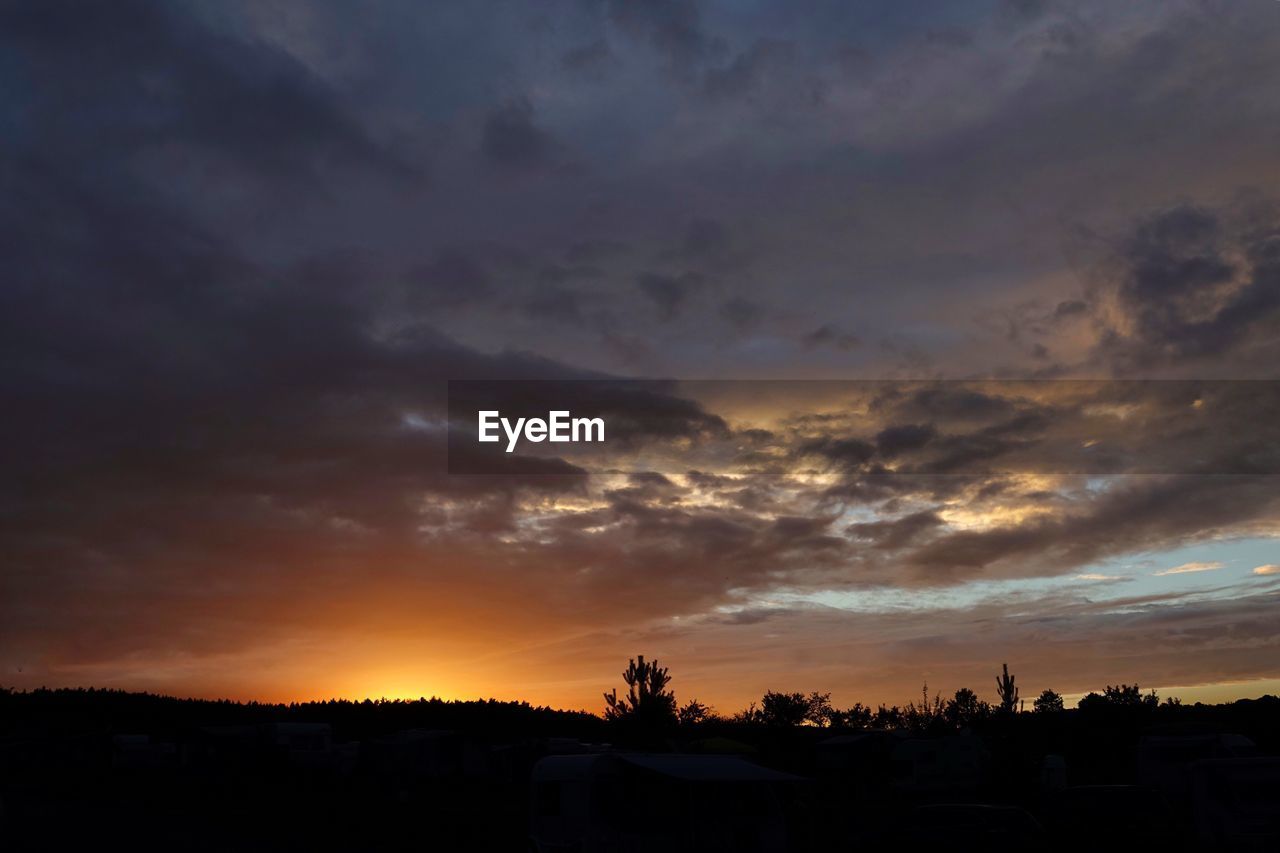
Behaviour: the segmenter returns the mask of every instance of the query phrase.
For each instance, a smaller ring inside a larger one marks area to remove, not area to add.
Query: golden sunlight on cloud
[[[1162,576],[1218,570],[1224,568],[1225,564],[1219,561],[1213,561],[1211,562],[1190,562],[1154,573],[1154,576]]]
[[[1280,565],[1274,564],[1268,564],[1264,565],[1258,566],[1252,570],[1252,574],[1257,575],[1280,575]]]
[[[1016,527],[1036,518],[1053,516],[1055,512],[1052,507],[1030,504],[1001,506],[977,511],[958,504],[946,508],[938,513],[939,517],[951,527],[957,530],[984,530],[1005,527]]]

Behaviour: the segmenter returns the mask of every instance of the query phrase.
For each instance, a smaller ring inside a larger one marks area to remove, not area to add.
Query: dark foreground
[[[1280,850],[1280,699],[1269,697],[1227,705],[1006,715],[963,729],[860,731],[810,727],[774,728],[715,721],[657,733],[619,732],[595,717],[510,703],[378,702],[270,706],[186,701],[103,691],[0,692],[0,849],[359,850],[721,851],[988,850],[1004,845],[1047,850],[1117,849]]]

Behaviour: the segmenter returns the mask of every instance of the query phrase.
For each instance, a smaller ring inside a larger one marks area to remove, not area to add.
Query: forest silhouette
[[[1042,849],[1162,847],[1166,849],[1266,849],[1278,836],[1280,699],[1270,696],[1218,705],[1185,704],[1132,684],[1108,685],[1070,707],[1051,689],[1026,703],[1007,664],[994,675],[993,702],[964,687],[945,697],[923,684],[919,698],[902,705],[836,705],[827,691],[767,691],[744,709],[724,714],[694,698],[677,700],[675,675],[656,658],[630,659],[597,714],[499,700],[371,699],[272,704],[186,699],[102,689],[0,690],[0,830],[14,849],[40,849],[127,839],[133,848],[230,850],[287,847],[382,849],[414,844],[430,849],[505,850],[751,850],[816,851],[943,843],[952,849],[986,849],[995,844],[1030,844]]]

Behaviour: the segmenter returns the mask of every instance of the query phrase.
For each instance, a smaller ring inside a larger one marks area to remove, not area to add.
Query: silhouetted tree
[[[870,727],[874,718],[874,713],[872,709],[859,703],[855,703],[854,705],[844,710],[833,710],[830,716],[830,725],[835,726],[842,726],[852,728],[866,728]]]
[[[805,720],[809,708],[807,697],[802,693],[787,693],[768,691],[761,699],[761,721],[768,725],[783,727],[801,725]]]
[[[989,703],[979,699],[975,692],[967,688],[961,688],[955,693],[953,698],[947,701],[944,713],[947,720],[950,724],[957,727],[970,726],[990,716],[992,709]]]
[[[1033,702],[1033,708],[1035,712],[1051,712],[1062,711],[1064,708],[1064,702],[1062,697],[1053,690],[1047,689]]]
[[[674,694],[666,689],[671,679],[667,668],[659,666],[658,661],[647,662],[642,655],[629,661],[629,666],[622,674],[629,691],[625,697],[618,697],[616,689],[603,695],[606,703],[605,718],[611,721],[622,721],[657,727],[676,720],[676,700]]]
[[[937,693],[930,699],[927,688],[927,681],[922,685],[922,701],[919,706],[911,702],[902,712],[902,725],[923,731],[935,728],[945,721],[945,704]]]
[[[1007,663],[1002,665],[1003,674],[996,677],[997,690],[1000,700],[999,708],[1002,713],[1015,713],[1018,709],[1018,690],[1015,683],[1015,677],[1009,674]]]
[[[807,695],[799,692],[787,693],[769,691],[762,697],[759,721],[771,726],[782,727],[798,726],[806,723],[822,726],[829,725],[833,710],[830,704],[830,693],[813,692]]]
[[[677,710],[676,715],[678,722],[683,725],[689,725],[703,722],[710,718],[712,709],[695,699],[691,699]]]
[[[894,728],[900,728],[904,726],[904,712],[897,706],[886,707],[882,704],[878,708],[874,715],[873,722],[876,727],[889,729]]]
[[[835,725],[838,719],[838,713],[830,701],[830,693],[823,693],[814,690],[807,697],[808,711],[805,721],[820,727]]]
[[[1108,685],[1102,694],[1091,692],[1080,700],[1078,707],[1084,711],[1103,709],[1155,709],[1159,703],[1159,698],[1154,690],[1144,695],[1137,684],[1131,685],[1121,684],[1114,686]]]

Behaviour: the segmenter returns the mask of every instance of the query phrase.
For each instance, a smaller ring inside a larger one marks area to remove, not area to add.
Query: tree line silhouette
[[[923,684],[920,701],[899,705],[871,707],[860,702],[844,708],[833,706],[830,692],[791,692],[767,691],[758,702],[752,701],[747,708],[726,717],[694,698],[681,705],[670,687],[672,678],[668,668],[641,655],[630,660],[622,676],[628,692],[620,697],[616,689],[604,694],[604,719],[625,733],[659,732],[676,726],[720,722],[779,728],[806,726],[864,729],[899,729],[923,731],[967,728],[1008,715],[1027,712],[1016,683],[1005,662],[995,679],[998,701],[993,704],[981,699],[971,688],[961,688],[945,700],[938,692],[930,696],[927,683]],[[1084,713],[1131,709],[1156,709],[1162,703],[1154,690],[1144,694],[1136,683],[1104,687],[1103,693],[1091,692],[1080,700],[1077,707]],[[1030,713],[1049,714],[1065,711],[1064,697],[1048,688],[1033,701]],[[1166,698],[1164,706],[1181,706],[1178,698]]]
[[[829,692],[768,690],[745,709],[726,715],[695,698],[677,697],[672,672],[658,660],[639,656],[626,662],[621,684],[605,693],[602,713],[557,710],[521,702],[414,699],[337,700],[281,704],[186,699],[102,689],[0,690],[0,803],[34,849],[91,847],[107,825],[116,835],[135,833],[136,803],[152,803],[146,829],[168,849],[186,849],[194,827],[215,827],[210,849],[232,849],[266,825],[282,847],[334,845],[350,849],[388,849],[420,843],[425,824],[439,842],[454,849],[519,849],[525,839],[539,761],[610,754],[665,753],[691,760],[732,757],[807,780],[791,793],[798,818],[815,840],[808,849],[852,849],[848,827],[884,833],[859,846],[877,850],[911,822],[911,810],[936,795],[921,787],[932,778],[912,764],[912,755],[974,755],[974,776],[946,782],[973,802],[1013,804],[1055,821],[1043,788],[1043,760],[1052,755],[1069,786],[1134,787],[1139,743],[1149,735],[1217,739],[1238,735],[1253,742],[1262,757],[1280,754],[1280,700],[1273,696],[1218,705],[1182,704],[1124,682],[1087,695],[1071,710],[1052,689],[1024,702],[1010,667],[994,667],[995,695],[963,687],[946,696],[925,686],[905,705],[837,704]],[[325,729],[325,743],[297,756],[279,739],[312,727]],[[324,819],[300,826],[298,814],[325,815]],[[41,836],[55,829],[57,844]]]
[[[238,702],[227,700],[180,699],[153,694],[94,688],[37,689],[22,691],[0,687],[0,716],[11,726],[20,722],[47,729],[108,727],[127,720],[134,726],[163,725],[174,715],[198,715],[202,720],[229,724],[249,720],[273,719],[295,721],[359,721],[358,727],[391,730],[411,719],[419,725],[425,719],[441,727],[462,728],[513,725],[549,730],[566,724],[594,729],[602,719],[585,711],[564,711],[517,701],[482,700],[404,699],[331,700],[287,703]],[[872,707],[859,702],[839,709],[831,701],[831,693],[768,691],[741,711],[725,716],[695,698],[679,704],[671,686],[670,669],[642,655],[630,660],[622,675],[626,691],[621,697],[616,689],[604,694],[603,722],[624,729],[655,730],[717,722],[776,728],[810,726],[830,728],[931,730],[967,728],[1006,715],[1027,711],[1006,664],[996,679],[998,701],[991,704],[966,687],[945,698],[923,686],[919,702]],[[1142,692],[1138,685],[1120,684],[1083,696],[1076,706],[1085,713],[1179,707],[1182,702],[1172,697],[1161,700],[1154,691]],[[1064,698],[1053,690],[1044,690],[1033,702],[1029,713],[1044,714],[1065,711]]]
[[[104,733],[124,731],[167,732],[191,725],[238,725],[268,722],[320,722],[332,724],[336,735],[353,738],[376,736],[416,726],[463,731],[499,731],[528,736],[543,736],[570,731],[581,732],[586,736],[602,736],[604,723],[599,716],[582,711],[566,711],[520,701],[482,700],[447,700],[432,696],[415,699],[338,699],[284,703],[268,703],[172,697],[149,693],[97,688],[38,688],[24,691],[0,687],[0,736],[16,732],[55,735]]]

